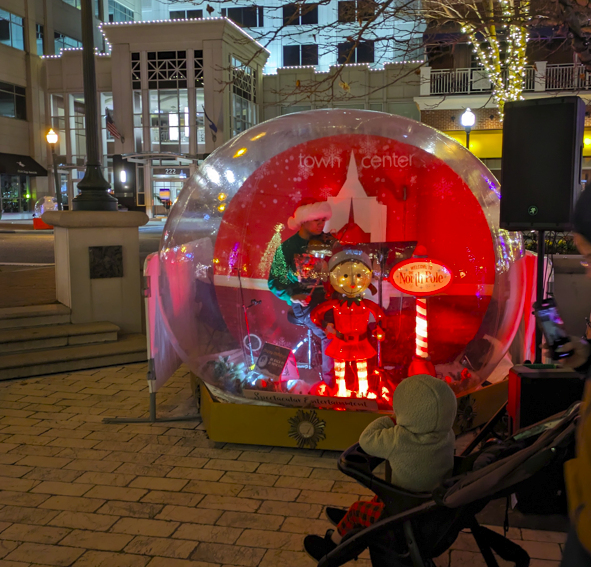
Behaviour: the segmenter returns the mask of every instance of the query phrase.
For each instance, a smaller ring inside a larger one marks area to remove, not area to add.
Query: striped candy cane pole
[[[418,297],[416,299],[416,356],[425,359],[429,357],[428,352],[428,340],[427,317],[427,299]]]

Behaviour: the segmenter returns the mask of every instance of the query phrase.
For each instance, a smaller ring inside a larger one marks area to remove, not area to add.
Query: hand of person
[[[336,336],[336,330],[333,324],[332,323],[328,323],[325,329],[324,329],[326,334],[329,336],[332,335],[332,336]]]
[[[310,302],[310,298],[308,295],[304,294],[297,294],[292,296],[291,295],[291,299],[292,303],[296,303],[302,305],[303,307],[307,307],[308,306]]]
[[[572,351],[571,355],[567,357],[556,359],[553,358],[553,362],[563,367],[572,369],[577,368],[585,364],[591,355],[591,346],[581,338],[570,336],[568,342],[556,348],[556,354],[565,353]],[[552,352],[548,347],[544,347],[544,354],[547,356],[552,357]]]

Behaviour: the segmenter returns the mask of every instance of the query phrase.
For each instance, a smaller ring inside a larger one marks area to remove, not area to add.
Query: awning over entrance
[[[35,160],[28,156],[0,153],[0,174],[16,175],[43,176],[47,176],[47,170],[40,165]]]

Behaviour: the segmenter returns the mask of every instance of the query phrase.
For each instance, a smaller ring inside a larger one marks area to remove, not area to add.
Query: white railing
[[[565,64],[555,64],[553,65],[547,65],[546,69],[545,80],[546,90],[589,90],[591,87],[591,73],[588,72],[583,65]]]
[[[591,73],[585,70],[584,66],[576,64],[548,64],[543,62],[526,66],[524,72],[524,92],[537,91],[566,91],[591,90]],[[425,78],[428,86],[428,94],[432,95],[469,94],[487,93],[492,91],[492,85],[484,69],[480,68],[436,69],[425,68],[429,73]],[[508,74],[506,68],[503,72],[503,81],[506,82]],[[421,94],[427,94],[422,88]]]
[[[480,68],[462,68],[456,69],[430,70],[430,94],[434,95],[441,94],[474,94],[492,91],[492,85],[484,69]],[[524,85],[524,90],[534,90],[535,76],[535,70],[533,66],[529,66],[525,68]],[[506,68],[502,73],[504,82],[508,79]]]

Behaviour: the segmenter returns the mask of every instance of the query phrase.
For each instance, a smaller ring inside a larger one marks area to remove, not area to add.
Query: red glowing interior
[[[293,348],[305,335],[305,329],[287,322],[288,305],[274,296],[265,285],[276,244],[294,234],[287,228],[277,228],[293,214],[296,203],[307,197],[319,200],[337,196],[345,183],[350,155],[354,154],[360,182],[368,198],[375,197],[378,203],[387,207],[386,242],[414,241],[425,247],[430,256],[445,264],[454,273],[454,282],[441,294],[427,299],[428,345],[425,352],[434,364],[449,362],[458,356],[477,333],[489,304],[495,280],[495,258],[490,229],[482,208],[468,186],[446,163],[417,147],[388,139],[373,136],[341,135],[316,140],[296,146],[263,164],[228,202],[215,244],[214,258],[216,295],[227,326],[241,344],[246,334],[236,274],[241,271],[245,304],[255,298],[263,303],[249,311],[250,332],[260,340]],[[416,305],[414,297],[385,294],[384,303],[382,359],[389,372],[377,368],[375,358],[368,360],[367,398],[391,403],[391,394],[396,383],[406,376],[416,351]],[[352,368],[352,363],[345,370],[346,388],[340,392],[355,397],[361,395],[359,381]],[[310,391],[319,395],[335,395],[324,383],[318,383]],[[361,233],[349,225],[346,234]],[[305,347],[298,351],[298,359],[305,355]],[[363,232],[363,239],[367,241],[367,231]]]

